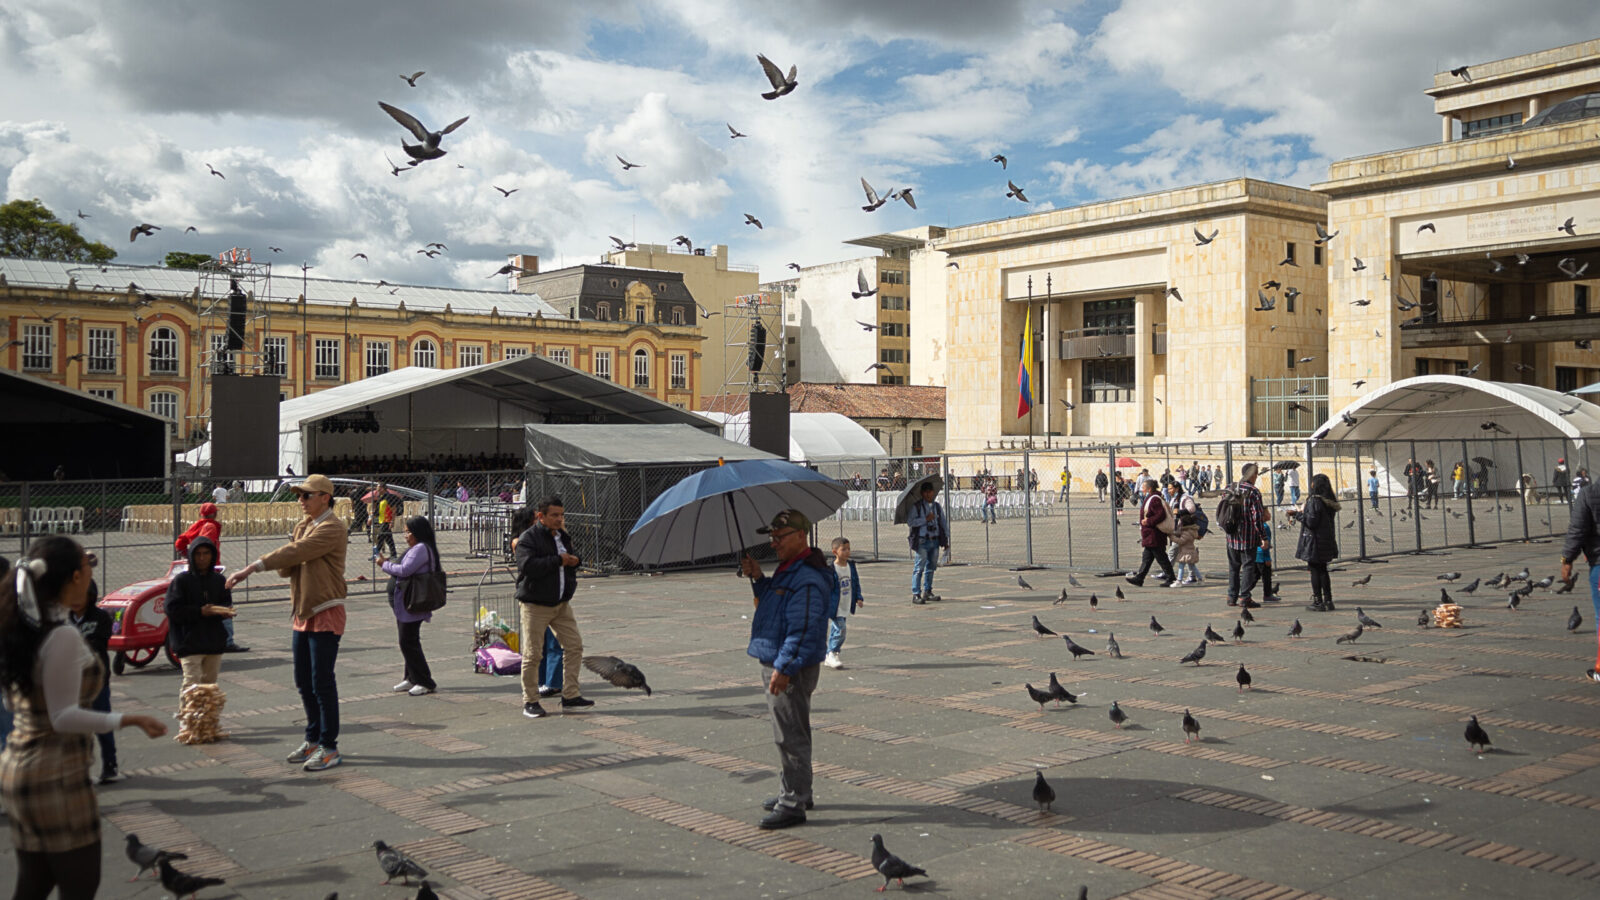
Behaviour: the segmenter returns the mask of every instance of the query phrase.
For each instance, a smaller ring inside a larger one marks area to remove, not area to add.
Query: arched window
[[[433,368],[437,366],[438,352],[436,344],[432,340],[425,338],[420,338],[413,342],[412,351],[412,366]]]
[[[638,388],[650,388],[650,354],[646,349],[640,348],[633,352],[633,387]]]
[[[151,330],[149,341],[149,370],[151,375],[179,375],[179,344],[177,332],[170,327],[162,326]]]

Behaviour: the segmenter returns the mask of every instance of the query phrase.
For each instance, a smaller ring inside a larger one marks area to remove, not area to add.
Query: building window
[[[570,366],[572,363],[572,352],[570,348],[554,348],[547,351],[548,355],[551,360],[561,364]]]
[[[1464,122],[1462,128],[1462,138],[1477,137],[1518,126],[1522,123],[1523,117],[1522,113],[1512,113]]]
[[[458,350],[458,367],[467,367],[481,365],[484,361],[485,351],[483,345],[459,345]]]
[[[437,367],[437,346],[431,339],[421,338],[413,341],[412,352],[412,366],[432,368]]]
[[[1285,292],[1283,296],[1285,301],[1285,308],[1287,313],[1295,313],[1296,309],[1296,300],[1299,294],[1292,289]]]
[[[907,273],[900,270],[885,269],[880,272],[880,283],[887,284],[902,285],[907,283]]]
[[[29,371],[49,371],[53,370],[54,352],[54,328],[51,323],[23,325],[23,369]]]
[[[681,390],[687,389],[687,355],[674,353],[669,356],[670,389]]]
[[[176,331],[168,326],[161,326],[151,332],[149,347],[149,370],[151,375],[177,375],[179,371],[178,338]]]
[[[1131,334],[1135,323],[1135,302],[1133,298],[1085,302],[1083,309],[1083,336],[1088,337],[1110,335]]]
[[[179,416],[179,394],[169,391],[158,391],[151,394],[149,398],[149,411],[156,415],[161,416],[173,421],[173,428],[176,429],[176,422]]]
[[[921,430],[913,429],[911,435],[912,453],[920,455],[923,451],[923,434]]]
[[[650,353],[641,347],[632,354],[633,366],[633,387],[638,388],[650,388]]]
[[[1323,247],[1319,245],[1314,245],[1313,252],[1313,264],[1319,266],[1323,265]]]
[[[878,383],[887,385],[904,384],[905,380],[903,376],[889,374],[880,372],[880,377]]]
[[[596,304],[595,312],[597,320],[605,321],[609,321],[611,318],[610,304],[607,302],[600,302]]]
[[[87,371],[92,374],[116,374],[117,364],[118,328],[92,327],[88,329],[88,348]]]
[[[685,325],[684,309],[680,306],[673,306],[671,312],[672,325]]]
[[[365,377],[369,378],[387,373],[391,370],[391,345],[387,342],[367,342],[365,346]]]
[[[892,337],[907,337],[909,332],[909,327],[908,323],[894,322],[886,322],[879,326],[879,332],[881,336]]]
[[[341,340],[333,338],[317,338],[314,342],[314,377],[318,379],[340,379],[342,371],[341,348]]]
[[[1563,393],[1576,390],[1580,385],[1578,379],[1578,369],[1574,367],[1556,366],[1555,371],[1555,390]]]
[[[1286,367],[1293,370],[1296,366],[1297,360],[1297,354],[1295,349],[1288,349],[1286,352]]]
[[[1286,264],[1291,264],[1296,263],[1296,244],[1293,242],[1286,242],[1285,260]]]
[[[902,363],[906,361],[906,355],[907,351],[903,349],[882,349],[880,352],[880,362],[885,363]]]
[[[503,350],[503,359],[519,359],[527,357],[530,353],[527,347],[505,347]]]
[[[639,324],[646,324],[646,314],[645,307],[641,305],[635,308],[635,322]]]
[[[880,293],[880,309],[887,310],[902,310],[906,309],[906,298],[897,296],[886,295]]]
[[[116,390],[113,388],[88,388],[87,391],[90,395],[101,399],[115,401],[116,399]]]
[[[1117,403],[1133,401],[1135,372],[1133,359],[1124,357],[1109,359],[1087,359],[1082,362],[1083,374],[1082,401],[1088,403]]]
[[[210,361],[210,371],[214,374],[226,374],[229,370],[231,355],[227,348],[227,333],[209,335]]]
[[[263,367],[265,376],[287,377],[288,368],[287,361],[288,338],[280,337],[265,337],[263,344]]]
[[[612,364],[613,356],[611,350],[593,350],[593,373],[596,377],[608,380],[612,380]]]
[[[1589,311],[1589,302],[1590,290],[1588,286],[1584,285],[1574,285],[1574,314],[1587,314]]]
[[[1429,360],[1425,358],[1417,358],[1415,361],[1415,376],[1426,376],[1430,374]]]

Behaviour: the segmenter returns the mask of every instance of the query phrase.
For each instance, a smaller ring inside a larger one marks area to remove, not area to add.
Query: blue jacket
[[[758,602],[752,620],[748,655],[788,676],[794,676],[802,669],[820,664],[825,656],[829,621],[837,615],[839,589],[830,558],[814,547],[805,556],[783,571],[754,581],[752,587]]]

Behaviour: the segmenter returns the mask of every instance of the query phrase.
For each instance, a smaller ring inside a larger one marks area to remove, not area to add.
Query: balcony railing
[[[1107,357],[1128,357],[1138,355],[1138,337],[1135,327],[1130,325],[1079,329],[1059,332],[1058,359],[1065,360]],[[1158,355],[1167,353],[1167,336],[1164,324],[1158,324],[1151,331],[1151,352]]]

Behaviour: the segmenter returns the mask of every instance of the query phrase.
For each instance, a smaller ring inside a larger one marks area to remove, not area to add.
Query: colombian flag
[[[1022,340],[1021,358],[1019,364],[1018,385],[1019,395],[1017,413],[1018,418],[1028,415],[1033,404],[1031,393],[1031,371],[1033,367],[1033,352],[1031,336],[1031,304],[1027,314]]]

